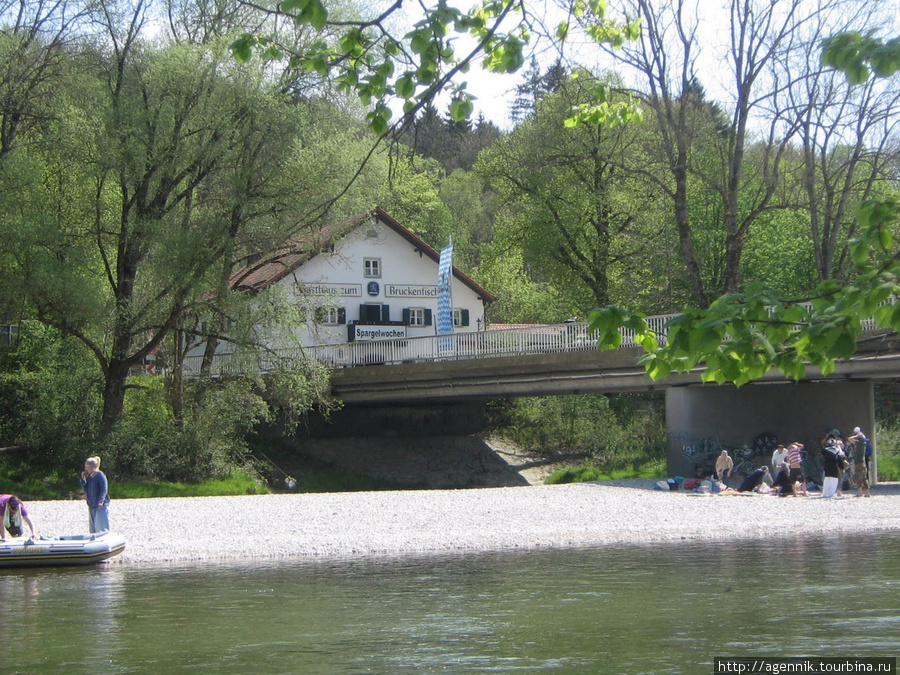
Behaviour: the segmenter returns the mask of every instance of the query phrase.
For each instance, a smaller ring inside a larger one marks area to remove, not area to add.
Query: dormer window
[[[364,258],[364,276],[367,278],[381,278],[381,262],[380,258]]]

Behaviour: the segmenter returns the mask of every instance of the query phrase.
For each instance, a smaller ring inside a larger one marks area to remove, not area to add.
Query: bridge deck
[[[294,350],[282,350],[265,355],[216,354],[212,374],[219,376],[274,370],[278,361],[299,361],[313,359],[332,369],[332,394],[347,402],[438,400],[525,395],[549,395],[569,393],[637,391],[699,383],[703,368],[684,374],[674,374],[659,382],[652,382],[638,362],[642,352],[626,330],[619,349],[601,352],[596,348],[596,337],[588,333],[586,323],[566,323],[515,329],[485,331],[444,336],[326,345]],[[876,331],[871,321],[857,355],[839,365],[828,378],[882,379],[900,377],[900,342],[895,335]],[[664,341],[666,322],[676,315],[647,318],[652,327]],[[200,357],[192,357],[185,362],[186,375],[199,370]],[[826,379],[816,368],[809,367],[805,380]],[[773,370],[764,381],[784,381],[784,376]]]

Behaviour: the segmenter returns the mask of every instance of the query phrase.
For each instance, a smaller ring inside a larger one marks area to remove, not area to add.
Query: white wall
[[[406,327],[406,337],[434,336],[437,316],[437,262],[415,249],[414,245],[387,226],[374,218],[337,241],[334,252],[315,256],[281,281],[300,306],[323,306],[344,307],[346,323],[360,320],[360,304],[369,303],[388,305],[390,322],[402,322],[404,309],[413,307],[431,309],[432,325],[419,327]],[[455,328],[455,332],[469,332],[479,330],[479,320],[484,321],[484,305],[473,290],[454,277],[452,287],[453,307],[469,311],[469,326]],[[303,345],[334,344],[348,341],[347,325],[328,326],[311,323],[297,328],[297,334]],[[434,288],[434,297],[399,297],[390,295],[392,287],[426,286]],[[363,260],[367,258],[379,258],[381,265],[381,277],[365,278]],[[331,289],[331,285],[341,285],[344,291],[325,295],[320,293]],[[369,282],[376,282],[379,290],[373,295],[369,293]],[[329,288],[314,288],[321,284],[328,284]]]

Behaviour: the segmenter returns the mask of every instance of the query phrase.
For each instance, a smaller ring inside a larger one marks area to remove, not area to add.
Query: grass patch
[[[590,462],[586,462],[579,466],[560,469],[552,473],[546,480],[545,484],[558,484],[597,481],[638,479],[660,479],[666,477],[666,462],[662,459],[655,459],[647,461],[636,463],[628,467],[613,469],[606,467],[602,467]]]
[[[0,494],[14,494],[26,501],[33,500],[50,500],[68,498],[70,493],[63,484],[51,477],[43,478],[28,478],[22,479],[12,478],[6,475],[0,475]],[[76,481],[71,487],[80,491],[80,486]]]
[[[877,459],[877,472],[879,481],[900,481],[900,454],[893,452],[878,452]]]
[[[109,490],[111,499],[123,499],[173,497],[224,496],[234,496],[260,494],[265,494],[270,492],[269,488],[261,482],[242,472],[236,472],[228,478],[208,481],[195,484],[171,482],[139,482],[133,481],[115,482],[111,481]]]
[[[400,486],[386,481],[323,467],[299,471],[295,478],[297,485],[292,491],[281,481],[274,481],[271,486],[250,474],[238,470],[228,478],[197,483],[188,483],[157,481],[119,481],[110,476],[109,492],[112,499],[130,499],[172,497],[235,496],[274,493],[324,493],[416,489],[424,486]],[[0,457],[0,493],[19,495],[24,501],[71,499],[81,499],[83,494],[76,474],[61,476],[54,471],[42,476],[37,475],[33,469],[23,469],[19,463],[13,461],[5,462]]]

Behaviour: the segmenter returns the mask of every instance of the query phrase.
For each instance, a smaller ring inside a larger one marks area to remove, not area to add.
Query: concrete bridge
[[[261,357],[220,354],[215,357],[212,373],[224,376],[234,373],[272,369],[276,360],[293,361],[313,359],[332,369],[332,394],[348,404],[437,402],[450,400],[588,393],[613,393],[655,390],[701,383],[702,367],[686,374],[673,374],[657,383],[649,379],[638,362],[643,353],[626,330],[619,349],[601,352],[596,347],[596,336],[589,334],[585,322],[569,322],[556,325],[540,325],[451,335],[313,346],[302,350],[283,350]],[[809,367],[804,381],[860,379],[869,380],[900,378],[900,336],[865,324],[857,355],[837,364],[835,372],[824,377],[816,367]],[[676,315],[648,317],[649,326],[664,342],[667,322]],[[185,360],[186,375],[199,368],[200,357]],[[783,375],[773,370],[761,382],[786,381]]]
[[[702,367],[685,374],[673,374],[660,381],[652,381],[638,362],[644,352],[639,347],[600,352],[593,344],[589,349],[506,356],[487,359],[463,359],[451,361],[403,363],[374,368],[342,368],[332,373],[332,393],[346,403],[435,402],[469,398],[494,398],[508,396],[537,396],[588,393],[614,393],[655,390],[701,384]],[[893,335],[868,335],[855,356],[838,363],[834,372],[826,376],[814,367],[808,367],[804,382],[891,379],[900,378],[900,337]],[[757,382],[786,382],[786,377],[774,370]]]
[[[824,376],[817,368],[809,367],[802,382],[796,383],[773,370],[759,381],[740,387],[701,384],[702,368],[653,382],[638,363],[642,353],[626,332],[621,349],[599,352],[584,322],[408,339],[314,347],[298,353],[278,352],[273,359],[316,359],[332,366],[332,393],[346,405],[322,432],[329,435],[426,436],[437,434],[472,434],[481,402],[502,397],[665,390],[669,474],[691,476],[708,458],[697,455],[698,447],[744,448],[763,432],[772,433],[782,441],[801,441],[815,455],[825,428],[848,429],[859,425],[874,437],[874,382],[900,378],[900,335],[876,330],[874,325],[865,326],[856,355],[837,364],[834,372]],[[220,375],[258,366],[221,354],[213,366]],[[654,330],[663,337],[666,317],[652,317]],[[748,457],[747,462],[767,463],[761,457]]]

